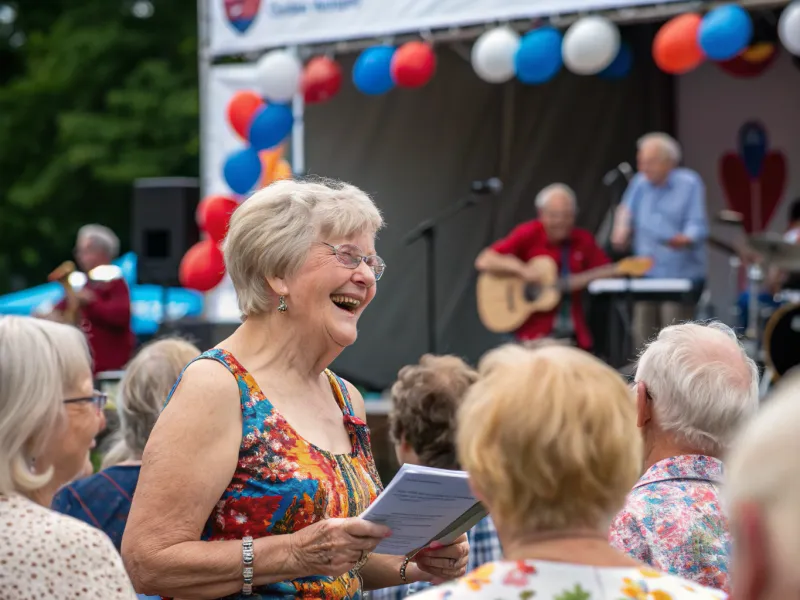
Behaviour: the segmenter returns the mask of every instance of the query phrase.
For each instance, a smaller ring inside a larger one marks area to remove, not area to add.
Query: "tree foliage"
[[[19,3],[15,30],[24,32],[25,42],[15,49],[0,39],[0,51],[0,293],[9,289],[12,274],[26,278],[28,286],[42,282],[49,271],[70,256],[76,230],[86,222],[104,223],[119,233],[125,248],[130,220],[130,201],[133,180],[143,177],[198,175],[199,123],[197,71],[196,0],[150,0],[155,10],[149,18],[136,18],[131,10],[134,2],[127,0],[49,0]]]

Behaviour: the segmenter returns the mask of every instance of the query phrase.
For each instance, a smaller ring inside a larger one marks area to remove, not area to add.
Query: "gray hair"
[[[114,435],[114,444],[104,458],[103,468],[129,460],[139,460],[152,430],[168,395],[185,365],[200,354],[200,350],[190,342],[177,338],[167,338],[150,343],[143,347],[126,367],[125,374],[120,384],[116,405],[121,427]]]
[[[91,243],[91,244],[107,253],[112,259],[117,257],[119,253],[120,243],[118,236],[109,228],[105,226],[97,224],[91,224],[81,227],[76,238],[80,241],[85,239]]]
[[[658,132],[652,132],[640,137],[637,142],[637,149],[641,149],[645,144],[652,144],[657,146],[660,150],[665,158],[666,158],[676,165],[680,163],[682,159],[682,152],[680,144],[672,137],[666,133]]]
[[[561,183],[553,183],[542,189],[537,195],[535,199],[535,205],[538,210],[543,209],[554,195],[559,194],[566,196],[569,200],[574,211],[577,209],[577,201],[575,192],[568,185]]]
[[[758,387],[759,379],[758,369],[754,361],[750,359],[730,328],[719,322],[685,323],[664,328],[640,355],[635,380],[644,382],[652,395],[654,408],[661,428],[677,435],[692,446],[710,454],[719,454],[725,450],[739,425],[757,411],[759,399]]]
[[[724,496],[726,508],[735,524],[737,512],[736,506],[743,503],[754,503],[762,510],[769,546],[767,551],[778,577],[788,577],[800,584],[794,560],[800,553],[800,539],[796,534],[800,521],[800,512],[796,509],[800,503],[800,434],[800,373],[788,377],[784,376],[775,391],[770,395],[761,411],[739,432],[726,459]]]
[[[256,192],[233,213],[224,243],[225,264],[237,294],[239,308],[245,317],[261,314],[269,309],[271,298],[265,279],[271,277],[285,277],[294,273],[301,267],[315,238],[321,236],[339,239],[366,232],[374,235],[384,224],[381,214],[369,196],[358,188],[342,182],[327,180],[307,181],[283,180],[272,184]]]
[[[33,469],[34,460],[45,448],[55,434],[59,423],[63,416],[63,396],[70,380],[79,378],[81,367],[89,367],[89,352],[83,334],[74,327],[32,317],[0,316],[0,495],[15,492],[29,493],[46,485],[52,477],[52,467],[46,473],[36,473]]]

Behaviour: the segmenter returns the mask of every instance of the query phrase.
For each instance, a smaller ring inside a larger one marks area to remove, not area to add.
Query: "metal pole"
[[[436,354],[438,349],[437,338],[437,323],[436,278],[435,227],[431,227],[424,234],[426,246],[427,262],[427,297],[428,303],[427,310],[427,332],[429,353]]]
[[[209,129],[209,104],[208,100],[209,82],[209,74],[212,60],[209,49],[210,43],[209,33],[210,29],[210,8],[207,0],[197,0],[198,20],[198,72],[199,110],[200,120],[199,124],[200,140],[199,169],[199,180],[200,196],[203,197],[206,193],[206,172],[209,167],[205,153],[206,144],[204,138]]]
[[[293,98],[292,104],[293,116],[294,119],[291,138],[292,169],[293,173],[301,175],[306,173],[305,156],[304,123],[304,110],[305,106],[304,97],[302,92],[297,92]],[[300,58],[300,53],[298,47],[294,47],[290,50],[296,57]]]

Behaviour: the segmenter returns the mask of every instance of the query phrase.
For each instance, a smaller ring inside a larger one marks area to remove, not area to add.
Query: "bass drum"
[[[782,376],[794,367],[800,365],[800,304],[791,304],[779,308],[771,317],[767,323],[764,331],[763,346],[766,356],[766,361],[776,375],[776,378]]]

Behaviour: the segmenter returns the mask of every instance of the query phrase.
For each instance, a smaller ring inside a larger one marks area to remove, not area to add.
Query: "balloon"
[[[205,292],[209,291],[218,285],[224,277],[225,273],[224,257],[217,243],[209,239],[197,243],[188,250],[181,261],[179,268],[179,281],[184,288]]]
[[[521,39],[519,47],[515,55],[515,67],[517,78],[525,84],[539,84],[550,80],[558,73],[563,64],[561,51],[562,43],[562,35],[558,30],[552,27],[546,26],[534,30],[524,35]]]
[[[263,107],[265,103],[259,95],[251,91],[239,91],[233,97],[229,103],[227,109],[227,114],[228,120],[234,130],[241,138],[246,139],[249,128],[256,112]]]
[[[313,104],[327,101],[334,97],[340,90],[342,82],[342,72],[338,63],[332,59],[325,56],[319,56],[311,59],[304,69],[301,86],[306,103]]]
[[[630,46],[627,42],[623,41],[620,46],[618,54],[609,66],[599,73],[599,77],[606,79],[621,79],[627,76],[632,67],[633,61],[633,54]]]
[[[606,18],[598,16],[588,16],[580,19],[571,25],[564,36],[562,47],[562,54],[564,62],[568,69],[574,73],[582,75],[590,75],[598,73],[610,65],[618,53],[620,45],[620,34],[616,25]]]
[[[272,181],[278,181],[286,179],[291,179],[293,175],[291,167],[288,161],[282,158],[276,163],[272,178]]]
[[[718,61],[727,60],[736,56],[748,46],[753,34],[753,23],[747,11],[738,5],[730,4],[716,8],[707,13],[701,22],[698,33],[698,43],[705,54],[710,58]]]
[[[196,213],[196,219],[199,227],[208,234],[210,239],[216,242],[221,242],[226,235],[231,216],[239,205],[235,199],[224,196],[210,196],[203,199],[198,206]]]
[[[395,50],[392,46],[374,46],[363,51],[357,59],[353,68],[352,77],[356,88],[363,93],[369,95],[380,95],[388,92],[395,86],[391,73],[391,63]]]
[[[226,160],[223,167],[223,176],[229,188],[237,194],[243,195],[250,191],[258,181],[261,174],[261,163],[258,155],[256,151],[249,147],[230,154]]]
[[[785,48],[792,54],[796,56],[800,56],[800,0],[796,0],[784,8],[779,20],[778,27],[778,34],[781,41]]]
[[[672,74],[684,74],[694,69],[702,63],[705,56],[698,42],[698,32],[701,21],[701,15],[694,13],[686,13],[670,20],[661,27],[654,38],[652,52],[656,64],[662,71]]]
[[[279,144],[291,133],[294,121],[292,111],[289,106],[280,104],[269,104],[256,114],[251,125],[248,135],[251,146],[258,151],[275,147]]]
[[[765,158],[767,154],[768,141],[766,132],[761,124],[757,122],[752,121],[746,123],[740,128],[739,133],[738,146],[739,154],[751,179],[756,179],[760,176]]]
[[[430,44],[418,41],[411,41],[399,47],[393,55],[391,63],[391,74],[394,81],[399,87],[414,88],[421,87],[428,83],[435,73],[436,67],[436,56]]]
[[[500,27],[488,31],[481,35],[474,44],[471,53],[471,63],[477,75],[486,82],[493,83],[503,83],[513,78],[515,74],[515,56],[520,44],[520,37],[514,30],[508,27]]]
[[[285,148],[283,143],[276,148],[259,152],[262,167],[261,176],[256,188],[262,188],[270,184],[274,179],[275,168],[279,160],[283,157]]]
[[[302,71],[302,65],[296,57],[288,52],[281,50],[275,50],[266,54],[258,61],[256,69],[257,77],[262,94],[269,101],[279,103],[286,103],[292,100],[299,87]]]

